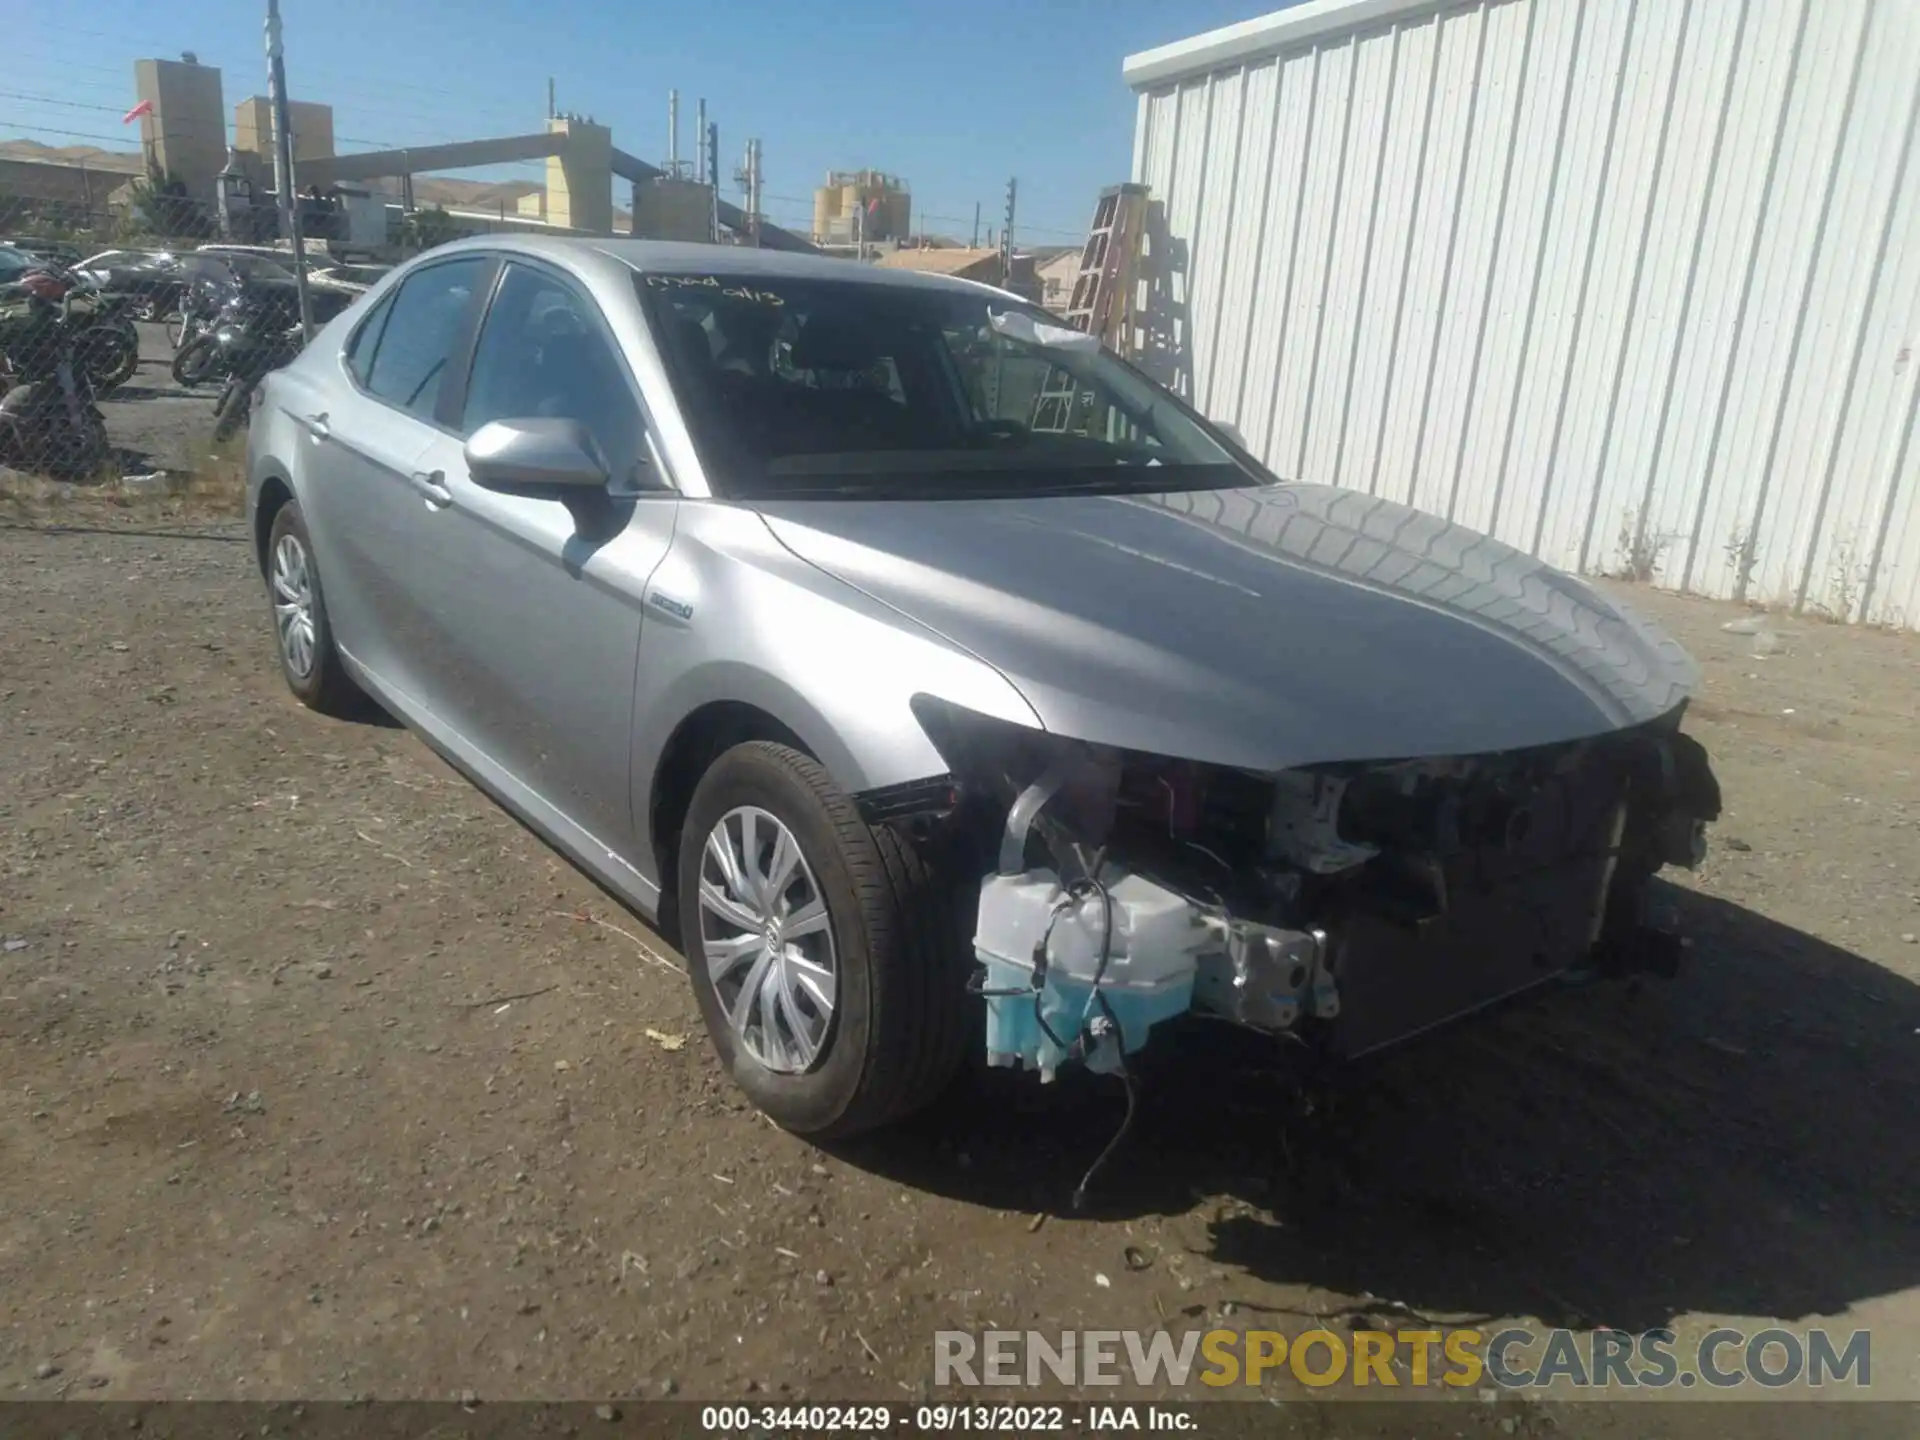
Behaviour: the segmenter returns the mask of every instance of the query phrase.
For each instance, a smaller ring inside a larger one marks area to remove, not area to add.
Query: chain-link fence
[[[302,339],[293,256],[264,247],[197,248],[119,247],[85,253],[75,245],[18,236],[0,247],[0,469],[80,483],[147,483],[194,473],[244,431],[258,380],[297,354]],[[306,264],[314,320],[321,324],[351,304],[377,275],[315,255]]]

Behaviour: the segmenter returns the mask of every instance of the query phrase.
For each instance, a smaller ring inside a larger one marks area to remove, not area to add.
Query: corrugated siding
[[[1493,0],[1437,10],[1429,6],[1141,95],[1134,178],[1151,185],[1165,228],[1171,373],[1206,413],[1234,424],[1277,473],[1382,494],[1489,531],[1555,565],[1920,629],[1920,362],[1920,146],[1920,5],[1911,0]]]

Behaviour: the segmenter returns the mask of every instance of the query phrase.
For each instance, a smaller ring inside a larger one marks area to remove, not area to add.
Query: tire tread
[[[817,760],[791,747],[769,741],[750,741],[732,749],[716,765],[737,757],[788,771],[810,795],[825,816],[851,883],[870,958],[868,1052],[857,1086],[837,1118],[811,1133],[818,1139],[844,1138],[888,1125],[936,1100],[959,1068],[969,1033],[964,970],[959,958],[947,887],[912,842],[886,825],[868,826],[853,801]]]

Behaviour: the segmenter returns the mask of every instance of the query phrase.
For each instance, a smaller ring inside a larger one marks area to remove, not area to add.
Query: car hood
[[[759,507],[777,537],[801,557],[984,659],[1020,690],[1048,730],[1104,744],[1263,771],[1322,762],[1481,753],[1568,741],[1643,723],[1674,711],[1698,683],[1695,665],[1674,641],[1620,604],[1502,543],[1394,503],[1327,486],[1280,485],[1143,495],[925,501],[831,499],[765,503]]]

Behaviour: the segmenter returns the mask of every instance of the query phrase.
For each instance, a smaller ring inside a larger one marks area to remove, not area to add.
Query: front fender
[[[947,768],[912,715],[911,700],[922,693],[1018,724],[1039,728],[1038,716],[1009,681],[984,661],[795,556],[777,541],[757,514],[720,501],[685,501],[672,550],[649,581],[635,696],[633,766],[635,815],[649,815],[670,741],[686,718],[716,701],[751,705],[793,732],[845,790],[853,792],[940,775]]]

